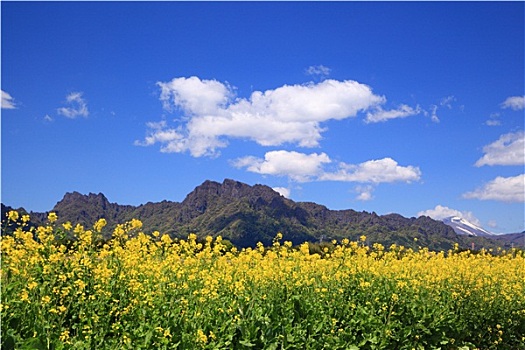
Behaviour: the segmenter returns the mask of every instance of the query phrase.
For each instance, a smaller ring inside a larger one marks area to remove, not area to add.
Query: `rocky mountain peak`
[[[280,197],[280,194],[269,187],[265,185],[257,184],[253,186],[237,181],[229,179],[225,179],[220,187],[220,195],[236,199],[239,199],[245,197],[261,197],[269,203],[274,197]]]
[[[346,238],[356,240],[364,234],[369,242],[376,242],[389,246],[394,243],[416,248],[420,245],[433,250],[448,250],[457,243],[462,247],[469,249],[474,242],[477,248],[501,246],[507,247],[524,245],[523,234],[502,236],[480,237],[456,234],[453,228],[442,222],[424,216],[417,218],[406,218],[398,214],[379,215],[375,213],[359,212],[352,210],[331,210],[324,206],[314,203],[298,202],[285,198],[268,186],[258,184],[253,186],[227,178],[221,183],[214,181],[205,181],[188,194],[182,203],[164,201],[159,203],[148,203],[137,207],[112,203],[101,193],[90,193],[86,195],[76,192],[67,193],[55,206],[53,210],[58,213],[59,223],[69,221],[90,227],[99,217],[108,220],[107,233],[109,237],[113,226],[134,218],[143,220],[145,233],[156,230],[178,237],[183,237],[192,232],[200,236],[209,235],[220,235],[240,247],[254,246],[258,242],[270,245],[277,232],[281,232],[285,240],[289,240],[294,244]],[[47,213],[32,213],[31,217],[35,224],[46,223]],[[3,216],[11,208],[2,206]]]
[[[126,206],[121,206],[115,203],[110,203],[104,194],[100,193],[96,194],[92,193],[85,195],[75,191],[66,193],[61,201],[57,202],[52,211],[57,213],[60,222],[67,221],[77,222],[84,225],[93,225],[93,219],[105,218],[110,220],[116,217],[119,211]]]
[[[208,180],[198,186],[190,193],[186,197],[182,203],[183,205],[194,209],[200,212],[204,212],[210,204],[227,201],[245,199],[250,202],[254,202],[261,198],[268,203],[277,197],[281,197],[280,194],[269,187],[264,185],[257,185],[251,186],[241,182],[229,179],[225,179],[222,184],[218,182]]]
[[[90,192],[88,195],[84,195],[78,192],[74,191],[75,192],[69,192],[64,195],[63,199],[56,204],[53,210],[57,211],[64,207],[68,207],[72,205],[90,205],[98,207],[105,210],[110,203],[104,194],[100,193],[96,194]]]

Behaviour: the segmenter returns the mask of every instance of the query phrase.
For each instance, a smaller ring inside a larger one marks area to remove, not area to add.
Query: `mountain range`
[[[116,224],[136,218],[142,221],[145,234],[157,231],[181,238],[185,237],[190,233],[196,233],[199,237],[220,235],[239,247],[254,247],[258,241],[268,246],[279,231],[283,234],[283,239],[298,244],[306,241],[319,243],[346,238],[356,240],[364,234],[367,238],[366,244],[380,243],[387,247],[396,244],[414,248],[427,247],[431,250],[449,250],[456,244],[465,249],[496,248],[525,247],[525,232],[509,235],[458,234],[456,230],[463,232],[460,227],[471,227],[460,220],[450,219],[448,224],[426,216],[407,218],[397,214],[380,215],[352,210],[331,210],[322,205],[310,202],[295,202],[284,197],[270,187],[259,184],[252,186],[233,180],[227,179],[222,182],[206,181],[197,187],[181,202],[164,201],[155,203],[151,202],[137,206],[112,203],[101,193],[84,195],[77,192],[67,193],[49,212],[56,212],[59,218],[58,224],[68,221],[90,227],[97,219],[104,218],[109,222],[103,234],[108,238]],[[46,223],[47,213],[30,212],[32,226]],[[2,223],[6,217],[5,213],[13,208],[2,204]],[[22,207],[18,212],[27,213]]]

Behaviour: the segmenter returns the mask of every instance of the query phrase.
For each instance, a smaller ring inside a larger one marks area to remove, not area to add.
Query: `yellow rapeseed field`
[[[8,222],[18,224],[13,234],[1,236],[1,349],[409,349],[525,349],[525,255],[523,251],[475,252],[453,250],[447,252],[415,251],[398,246],[384,247],[379,244],[365,245],[366,236],[357,242],[342,240],[319,254],[312,254],[308,242],[295,248],[278,233],[271,247],[258,246],[240,251],[225,244],[220,237],[198,237],[192,234],[182,241],[156,232],[146,236],[138,219],[116,226],[111,240],[103,240],[100,233],[107,224],[103,218],[90,227],[66,223],[58,226],[56,214],[50,213],[46,226],[28,227],[29,217],[13,211],[8,213]]]

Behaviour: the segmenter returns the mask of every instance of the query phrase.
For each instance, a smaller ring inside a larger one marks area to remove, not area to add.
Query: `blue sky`
[[[313,201],[334,209],[356,209],[383,214],[395,212],[408,217],[424,214],[439,218],[457,214],[494,232],[516,232],[524,230],[524,3],[386,2],[285,3],[69,2],[1,2],[2,177],[2,203],[35,211],[48,211],[69,191],[104,193],[111,202],[136,205],[164,200],[182,201],[187,193],[207,179],[221,181],[227,177],[250,184],[263,183],[298,201]]]

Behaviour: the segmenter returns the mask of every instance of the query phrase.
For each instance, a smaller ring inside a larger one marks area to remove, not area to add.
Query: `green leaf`
[[[149,331],[146,335],[144,339],[144,344],[146,347],[150,345],[150,341],[153,335],[153,331]]]
[[[278,344],[276,343],[272,343],[265,347],[266,350],[276,350],[278,348]]]
[[[34,350],[45,350],[46,348],[47,347],[43,344],[42,343],[40,339],[36,338],[29,338],[22,343],[21,348],[29,350],[29,349]]]
[[[253,347],[256,345],[252,343],[248,340],[240,340],[239,343],[244,346],[249,347]]]

